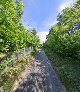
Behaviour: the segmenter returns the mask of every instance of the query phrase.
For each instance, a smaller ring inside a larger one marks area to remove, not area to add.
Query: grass
[[[63,58],[53,52],[51,52],[53,51],[47,48],[45,48],[44,51],[45,51],[53,66],[53,67],[57,73],[61,80],[63,84],[66,88],[67,92],[80,92],[80,62],[79,61],[66,59]]]
[[[13,66],[14,67],[8,66],[3,70],[0,70],[0,91],[1,92],[1,90],[4,90],[2,92],[11,92],[13,86],[15,81],[18,77],[20,73],[24,70],[26,65],[27,65],[30,60],[32,56],[31,55],[27,55],[25,58],[21,58],[20,56],[19,61],[15,62]]]

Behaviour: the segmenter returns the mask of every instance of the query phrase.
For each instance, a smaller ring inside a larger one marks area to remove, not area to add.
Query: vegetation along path
[[[64,87],[61,83],[58,77],[55,72],[51,66],[50,62],[45,54],[43,50],[39,49],[35,54],[34,59],[33,57],[32,63],[31,61],[29,65],[28,65],[26,70],[24,71],[27,73],[23,74],[22,73],[22,77],[24,74],[24,78],[22,78],[21,82],[19,82],[18,86],[14,88],[13,92],[66,92]]]

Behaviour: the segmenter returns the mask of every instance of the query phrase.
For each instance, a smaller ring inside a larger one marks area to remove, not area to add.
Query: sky
[[[57,16],[59,13],[60,12],[66,7],[72,4],[75,0],[23,0],[24,4],[24,14],[22,20],[24,24],[25,28],[35,28],[40,39],[41,39],[41,43],[45,42],[46,38],[46,36],[49,32],[49,30],[51,27],[52,26],[57,23],[56,18],[57,20]]]

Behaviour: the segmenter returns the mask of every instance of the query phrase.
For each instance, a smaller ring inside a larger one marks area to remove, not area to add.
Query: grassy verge
[[[51,52],[53,51],[47,48],[44,48],[44,50],[51,62],[53,66],[53,67],[59,76],[62,82],[66,88],[67,92],[80,92],[80,63],[78,60],[78,62],[75,60],[70,60],[62,58],[58,55],[53,52]]]
[[[19,61],[15,62],[13,66],[11,67],[12,66],[7,66],[5,69],[1,70],[0,71],[0,92],[11,92],[11,90],[15,81],[18,77],[21,71],[22,72],[25,68],[25,67],[31,59],[32,57],[32,55],[28,55],[24,58],[22,58],[20,57]]]

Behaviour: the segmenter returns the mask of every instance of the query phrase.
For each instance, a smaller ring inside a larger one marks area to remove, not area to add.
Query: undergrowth
[[[66,59],[64,57],[60,57],[60,56],[53,52],[51,52],[53,51],[49,49],[51,48],[44,48],[44,52],[45,51],[53,66],[53,67],[57,73],[63,84],[66,88],[67,92],[80,92],[80,65],[79,61],[77,62],[76,60]]]
[[[0,92],[11,92],[11,90],[15,81],[18,77],[21,71],[22,72],[25,69],[25,66],[28,64],[29,61],[29,62],[32,56],[32,55],[27,55],[25,58],[24,57],[22,58],[19,57],[19,60],[18,61],[14,62],[13,66],[8,65],[6,66],[6,63],[5,63],[5,66],[3,68],[0,69]],[[6,62],[6,61],[5,62]],[[3,64],[4,65],[4,64]],[[6,67],[5,67],[6,66]]]

